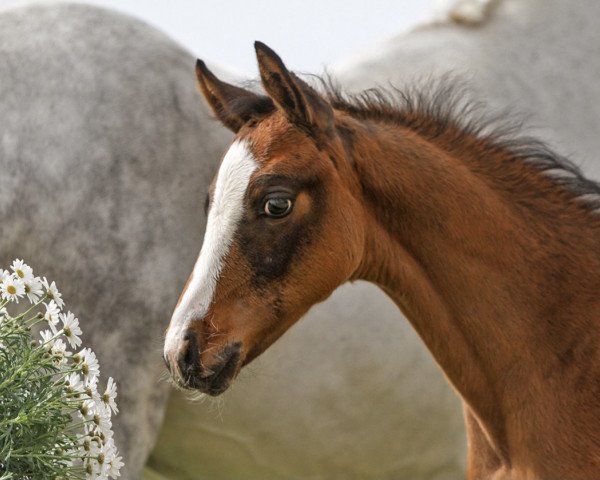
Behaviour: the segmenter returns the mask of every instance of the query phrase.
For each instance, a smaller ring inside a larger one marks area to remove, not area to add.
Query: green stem
[[[38,302],[34,304],[28,309],[27,310],[16,317],[15,318],[15,319],[20,320],[24,318],[25,316],[26,315],[41,304],[42,304],[46,297],[46,295],[44,295]]]

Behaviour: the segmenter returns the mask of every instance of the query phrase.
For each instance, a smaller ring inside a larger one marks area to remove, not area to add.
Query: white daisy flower
[[[61,308],[64,306],[64,302],[62,299],[62,295],[60,294],[54,281],[50,282],[49,283],[45,276],[41,281],[45,291],[47,297],[55,301],[59,308]]]
[[[106,455],[106,457],[109,461],[117,452],[117,450],[113,438],[111,438],[104,441],[104,445],[103,448]]]
[[[101,444],[98,438],[91,435],[85,435],[79,439],[80,444],[79,451],[81,455],[80,456],[86,458],[84,467],[86,472],[86,478],[92,479],[96,479],[99,473],[99,466],[97,462],[93,461],[101,452]]]
[[[97,386],[96,382],[91,384],[84,384],[82,393],[89,402],[89,410],[91,415],[103,409],[104,407],[102,403],[100,395],[97,390]],[[93,426],[91,429],[93,430]]]
[[[96,462],[94,458],[90,457],[86,459],[85,464],[86,480],[94,480],[98,479],[101,473],[101,468],[97,461]]]
[[[89,424],[86,427],[89,433],[100,439],[103,444],[104,444],[108,441],[113,439],[114,433],[112,430],[112,423],[110,411],[106,409],[100,401],[95,406],[96,410],[92,419],[94,421],[96,413],[100,416],[96,420],[102,424],[102,429],[93,421]]]
[[[106,438],[112,438],[113,433],[112,430],[112,424],[109,411],[108,413],[105,409],[100,409],[94,413],[93,418],[93,422],[96,426],[96,431],[101,434]]]
[[[125,465],[122,461],[122,457],[118,455],[118,452],[115,445],[113,440],[111,438],[107,443],[105,448],[106,460],[105,460],[109,467],[107,472],[109,476],[114,479],[120,476],[120,469]]]
[[[113,439],[114,433],[111,428],[111,430],[107,430],[107,431],[103,433],[98,431],[97,434],[102,440],[104,442],[108,441]]]
[[[77,412],[77,415],[83,420],[89,419],[93,417],[97,412],[96,404],[93,400],[89,399],[85,399],[80,402]]]
[[[117,396],[117,387],[112,377],[109,377],[105,391],[101,396],[101,400],[106,409],[110,411],[111,409],[113,413],[118,413],[118,408],[115,400]]]
[[[102,452],[97,456],[95,460],[98,464],[98,477],[102,479],[108,478],[108,473],[109,465],[106,461],[106,454],[104,451],[100,451]]]
[[[89,455],[94,456],[100,454],[100,439],[90,434],[79,437],[79,451],[81,452],[81,456],[87,456]]]
[[[56,443],[48,448],[59,456],[68,455],[70,464],[81,471],[85,471],[85,478],[97,480],[120,477],[123,461],[114,444],[111,415],[118,412],[116,401],[117,389],[114,379],[110,376],[103,393],[98,391],[99,364],[96,355],[90,348],[81,348],[82,330],[76,317],[72,312],[61,313],[64,303],[55,282],[50,282],[45,278],[34,277],[33,270],[20,259],[15,259],[9,270],[0,269],[0,323],[3,328],[12,320],[3,304],[7,302],[17,302],[25,296],[33,304],[40,304],[42,299],[45,308],[36,317],[44,320],[49,324],[39,334],[38,354],[44,353],[46,364],[50,361],[58,365],[56,375],[50,373],[56,380],[55,386],[61,391],[65,401],[65,410],[76,414],[83,420],[80,424],[73,414],[73,421],[77,428],[77,441],[69,447]],[[77,354],[73,354],[71,349],[78,348],[82,349]],[[0,342],[0,349],[5,348]]]
[[[32,268],[23,262],[23,260],[15,259],[12,264],[11,268],[16,276],[20,279],[25,282],[30,281],[34,278]]]
[[[103,444],[100,453],[97,455],[96,460],[101,467],[100,472],[101,478],[115,478],[120,475],[120,468],[115,461],[118,453],[112,439]]]
[[[110,478],[115,479],[120,476],[120,471],[124,464],[122,460],[122,456],[118,455],[115,455],[109,463],[109,468],[108,473],[110,477]]]
[[[91,476],[87,476],[86,478],[95,478],[93,479],[101,478],[103,479],[108,478],[108,472],[109,466],[106,460],[106,454],[102,446],[97,455],[90,457],[87,461],[93,473]],[[86,474],[88,470],[86,466]]]
[[[99,364],[95,354],[90,348],[84,348],[78,353],[80,364],[80,369],[84,377],[85,381],[87,385],[94,384],[97,382],[97,378],[99,374]]]
[[[39,277],[33,277],[29,280],[24,278],[23,282],[25,287],[25,293],[31,304],[37,303],[44,292],[42,288],[42,283]]]
[[[52,348],[53,347],[56,334],[50,330],[44,330],[40,331],[41,340],[39,340],[40,345],[42,345],[49,353]]]
[[[73,372],[66,377],[65,382],[66,384],[65,389],[70,393],[79,393],[84,391],[85,389],[83,382],[79,374]]]
[[[80,338],[82,331],[79,326],[79,322],[77,318],[70,311],[65,314],[59,314],[63,324],[62,331],[63,334],[66,338],[72,348],[78,347],[82,342]]]
[[[62,339],[55,339],[49,351],[50,355],[52,356],[53,360],[56,365],[61,365],[66,364],[67,358],[71,353],[67,351],[67,347],[65,343]]]
[[[23,281],[19,279],[14,275],[5,275],[3,279],[2,283],[0,283],[0,291],[1,295],[4,300],[13,301],[18,303],[20,297],[22,297],[25,293],[25,287]]]
[[[57,365],[62,365],[66,364],[68,357],[71,356],[71,352],[67,351],[67,346],[63,340],[57,337],[56,333],[50,330],[44,330],[40,332],[41,339],[39,342],[52,358],[54,363]]]
[[[46,320],[53,331],[57,331],[56,325],[58,324],[59,318],[60,310],[54,300],[51,300],[48,304],[44,304],[46,311],[44,315],[44,319]]]

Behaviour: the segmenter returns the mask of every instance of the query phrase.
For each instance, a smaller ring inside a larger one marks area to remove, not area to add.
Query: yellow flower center
[[[21,278],[24,278],[25,276],[24,272],[22,271],[23,270],[17,269],[15,273]]]
[[[13,285],[9,285],[7,288],[7,292],[12,295],[15,295],[17,292],[16,287]]]

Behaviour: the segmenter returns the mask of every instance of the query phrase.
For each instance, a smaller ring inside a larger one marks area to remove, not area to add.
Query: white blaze
[[[224,260],[230,249],[237,226],[244,212],[244,199],[251,175],[258,168],[246,141],[235,141],[226,153],[219,170],[213,197],[207,220],[207,226],[201,251],[193,271],[192,279],[173,315],[165,343],[165,353],[172,347],[176,347],[190,315],[197,320],[205,316],[212,301],[218,279],[222,269]]]

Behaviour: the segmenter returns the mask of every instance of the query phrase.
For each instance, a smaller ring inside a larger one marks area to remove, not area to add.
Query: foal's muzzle
[[[166,365],[175,381],[181,386],[188,389],[195,389],[213,396],[223,393],[229,386],[238,369],[238,365],[240,362],[241,342],[236,342],[222,347],[214,356],[214,361],[209,365],[203,364],[196,334],[193,330],[187,330],[184,334],[176,358],[176,366],[165,356]]]

